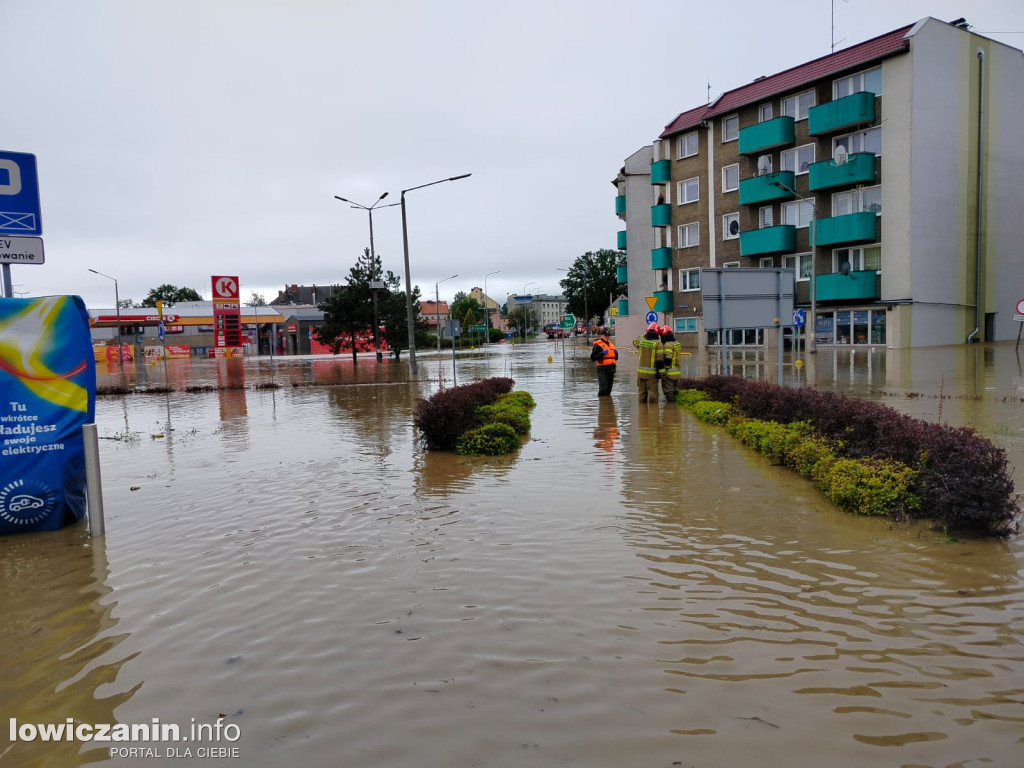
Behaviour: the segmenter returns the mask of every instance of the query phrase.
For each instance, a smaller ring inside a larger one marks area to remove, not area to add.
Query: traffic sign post
[[[25,241],[18,244],[12,242],[4,248],[12,254],[17,253],[18,258],[1,258],[3,291],[4,297],[13,297],[10,263],[43,263],[42,240],[38,240],[38,248],[30,243],[30,236],[42,235],[41,213],[35,154],[0,151],[0,235],[13,235],[8,240]]]

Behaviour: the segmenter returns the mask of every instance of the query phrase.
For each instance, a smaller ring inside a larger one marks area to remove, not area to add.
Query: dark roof
[[[771,76],[759,78],[748,84],[724,93],[710,104],[687,111],[676,117],[660,135],[664,138],[699,125],[702,120],[733,111],[743,106],[761,101],[775,95],[785,93],[821,79],[904,51],[909,48],[909,40],[905,37],[914,25],[907,25],[867,41],[805,63]]]
[[[342,286],[334,285],[315,285],[309,286],[292,284],[285,286],[284,290],[279,292],[277,297],[269,302],[270,306],[305,305],[316,305],[333,296],[335,292],[340,290]]]

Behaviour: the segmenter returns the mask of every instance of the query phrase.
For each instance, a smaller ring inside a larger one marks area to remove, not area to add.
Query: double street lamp
[[[110,276],[88,267],[89,272],[111,279],[114,283],[115,291],[115,309],[117,325],[117,342],[118,346],[117,351],[120,368],[123,377],[124,372],[123,355],[121,329],[120,310],[120,306],[118,288],[118,283],[116,279]]]
[[[435,282],[435,310],[436,316],[437,346],[439,357],[441,350],[441,336],[439,300],[439,287],[440,283],[453,279],[460,275],[456,274]],[[454,342],[454,333],[453,335],[453,344]]]
[[[368,212],[369,220],[370,250],[372,269],[376,268],[373,232],[372,215],[374,208],[390,194],[385,192],[370,206],[365,206],[337,195],[333,196],[339,200],[350,204],[352,208],[362,209]],[[379,324],[377,314],[377,289],[385,286],[381,281],[373,280],[370,285],[373,294],[374,320],[373,334],[377,363],[382,361],[379,337]],[[399,203],[385,205],[380,207],[392,207],[400,205]]]
[[[418,370],[416,358],[415,339],[415,323],[412,294],[409,254],[405,197],[406,193],[419,189],[448,181],[453,181],[468,178],[471,174],[466,174],[447,178],[410,188],[401,190],[402,227],[406,292],[407,326],[410,367],[410,373],[415,376]]]
[[[816,353],[816,269],[815,265],[816,217],[816,206],[814,200],[803,197],[792,188],[780,181],[770,182],[774,186],[793,195],[803,202],[809,204],[811,208],[811,218],[809,222],[809,244],[811,253],[810,258],[811,263],[810,276],[810,301],[811,305],[810,320],[810,331],[808,335],[808,353]],[[796,217],[796,221],[799,222],[799,212]],[[780,338],[780,349],[783,340]],[[799,272],[799,263],[797,267]]]

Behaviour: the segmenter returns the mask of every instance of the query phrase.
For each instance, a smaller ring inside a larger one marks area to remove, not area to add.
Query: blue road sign
[[[658,313],[652,310],[646,314],[645,322],[649,323],[658,322]]]
[[[161,342],[165,342],[165,326],[163,321],[159,321],[158,326],[158,334]]]
[[[801,308],[799,308],[793,312],[793,326],[800,328],[804,326],[806,317],[805,310]]]
[[[36,157],[32,154],[0,151],[0,234],[35,236],[42,234],[40,201],[36,165]]]

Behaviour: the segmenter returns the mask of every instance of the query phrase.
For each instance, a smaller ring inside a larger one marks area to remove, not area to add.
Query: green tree
[[[198,292],[191,288],[174,286],[169,284],[163,284],[156,288],[150,290],[148,294],[142,301],[140,306],[145,307],[155,307],[158,300],[162,301],[165,307],[173,306],[175,303],[189,301],[202,301],[202,297]]]
[[[514,329],[517,335],[525,339],[528,331],[538,325],[539,321],[538,315],[536,310],[531,303],[530,304],[514,305],[509,308],[506,314],[506,319],[510,328]]]
[[[464,326],[463,331],[467,331],[468,325],[482,323],[484,315],[483,308],[477,300],[462,292],[456,294],[453,302],[450,308],[450,317],[460,319]],[[466,321],[467,314],[471,317],[473,322]]]
[[[263,295],[255,292],[253,292],[250,297],[245,303],[246,306],[267,306],[267,303]]]
[[[379,293],[379,316],[384,329],[389,351],[396,360],[400,360],[400,352],[408,346],[408,334],[406,298],[406,292],[400,289],[401,282],[398,276],[389,271],[384,280],[388,291]],[[420,319],[420,287],[414,286],[412,292],[414,324],[414,338],[417,348],[429,347],[431,336],[426,323]]]
[[[588,252],[577,258],[569,269],[565,278],[559,282],[563,294],[568,301],[567,310],[585,322],[589,322],[590,318],[597,317],[599,322],[604,323],[606,313],[615,297],[626,295],[626,284],[617,282],[617,268],[622,262],[623,256],[620,251],[603,249],[595,252]]]
[[[380,257],[371,255],[367,247],[351,268],[344,286],[317,307],[324,312],[323,326],[314,329],[314,335],[319,342],[329,347],[333,355],[337,354],[346,338],[351,342],[353,363],[357,363],[357,336],[372,330],[373,318],[372,293],[369,282],[381,279],[382,270]]]

